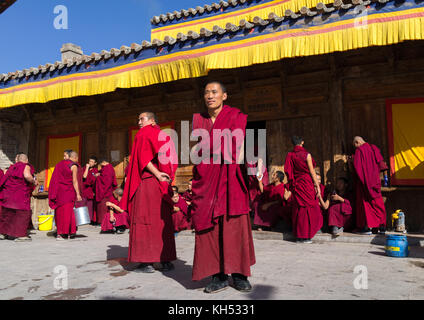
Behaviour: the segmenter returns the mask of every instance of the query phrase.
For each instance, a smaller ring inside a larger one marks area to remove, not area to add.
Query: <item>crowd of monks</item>
[[[128,261],[140,263],[137,271],[145,273],[164,272],[174,269],[172,262],[177,259],[175,237],[181,230],[194,230],[195,244],[192,274],[193,282],[210,276],[212,278],[203,291],[207,293],[217,292],[228,287],[231,279],[234,288],[240,291],[250,291],[250,268],[256,262],[252,233],[252,225],[260,230],[274,228],[280,219],[291,229],[298,243],[311,243],[316,233],[327,227],[336,236],[345,230],[354,230],[363,234],[385,233],[386,214],[381,194],[380,171],[387,169],[378,148],[359,137],[354,138],[355,154],[348,159],[353,177],[338,177],[332,191],[324,187],[314,159],[304,146],[305,141],[299,136],[292,136],[293,150],[286,155],[283,172],[277,170],[269,174],[262,159],[244,166],[239,160],[244,144],[233,140],[235,148],[225,148],[219,139],[207,146],[210,152],[203,154],[205,141],[201,140],[196,149],[203,160],[193,168],[193,177],[183,195],[173,183],[178,163],[175,147],[169,136],[159,139],[162,132],[153,112],[142,112],[138,117],[139,130],[135,137],[123,184],[118,187],[114,169],[107,159],[99,159],[92,155],[85,166],[80,166],[78,153],[72,150],[65,150],[61,161],[55,166],[48,189],[49,207],[54,210],[58,241],[75,238],[77,230],[74,208],[87,207],[92,225],[99,226],[102,233],[122,233],[129,229]],[[20,153],[5,173],[0,169],[0,238],[18,241],[31,241],[26,231],[31,224],[30,196],[38,184],[34,176],[34,169],[25,154]],[[193,115],[193,129],[203,129],[212,134],[213,130],[240,129],[245,134],[247,116],[238,109],[224,104],[228,94],[222,83],[213,81],[205,86],[204,97],[207,111]],[[207,161],[218,157],[230,158],[232,162]],[[248,175],[247,168],[253,173]]]

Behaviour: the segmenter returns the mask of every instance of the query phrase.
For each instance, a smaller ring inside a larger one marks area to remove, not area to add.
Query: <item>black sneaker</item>
[[[170,271],[174,269],[175,269],[174,265],[170,262],[163,262],[160,271]]]
[[[385,235],[386,231],[386,230],[385,226],[380,226],[378,232],[378,234]]]
[[[221,274],[216,274],[212,276],[212,279],[210,283],[204,288],[204,292],[207,293],[215,293],[221,291],[225,289],[229,286],[228,277],[227,275]]]
[[[149,273],[154,273],[155,271],[154,267],[150,264],[143,263],[135,269],[136,272]]]
[[[236,274],[232,274],[233,284],[235,289],[242,292],[250,292],[252,289],[252,287],[250,283],[247,279],[247,277],[241,274],[234,273]]]
[[[365,235],[371,235],[372,233],[371,229],[367,228],[362,228],[364,229],[357,231],[359,232],[355,232],[358,234]]]

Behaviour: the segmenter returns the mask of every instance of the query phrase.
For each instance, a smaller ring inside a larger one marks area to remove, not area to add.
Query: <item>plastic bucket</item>
[[[387,235],[386,238],[385,252],[387,256],[396,257],[407,257],[409,254],[409,250],[407,238],[405,235]]]
[[[38,216],[38,229],[41,231],[51,231],[53,227],[53,225],[54,215],[42,215]]]
[[[88,208],[87,206],[83,206],[83,207],[74,208],[73,210],[75,215],[76,223],[77,226],[83,225],[90,224],[91,221]]]

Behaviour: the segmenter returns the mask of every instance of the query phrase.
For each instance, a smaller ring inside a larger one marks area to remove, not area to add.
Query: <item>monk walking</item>
[[[56,165],[50,182],[49,191],[49,207],[55,210],[55,219],[57,230],[57,240],[61,241],[67,238],[75,238],[77,230],[76,221],[73,209],[76,201],[82,201],[80,190],[80,185],[78,177],[79,166],[77,165],[78,161],[78,153],[71,150],[69,159],[65,159],[61,161]]]
[[[374,232],[384,234],[386,229],[386,212],[381,192],[380,171],[388,169],[384,161],[379,149],[374,145],[367,143],[361,136],[356,136],[353,141],[353,144],[356,149],[353,158],[354,175],[355,179],[356,203],[356,226],[361,229],[360,233],[365,234],[371,234],[372,228]]]
[[[27,234],[27,230],[31,220],[31,213],[30,202],[31,194],[37,184],[34,174],[35,171],[32,165],[28,162],[28,156],[22,153],[17,155],[15,164],[9,167],[5,175],[0,180],[0,240],[8,238],[17,241],[31,241],[31,239]]]
[[[321,228],[323,223],[323,219],[319,203],[319,197],[321,193],[321,188],[314,169],[316,165],[314,160],[309,152],[303,147],[304,143],[303,138],[293,135],[292,140],[294,147],[293,151],[288,153],[285,162],[284,169],[288,178],[290,190],[294,198],[293,217],[292,215],[293,227],[293,231],[298,243],[312,243],[312,239]]]
[[[95,194],[97,206],[96,207],[96,224],[100,225],[103,221],[105,215],[109,214],[106,204],[113,195],[113,190],[115,190],[117,186],[116,176],[114,168],[107,159],[101,159],[100,161],[101,169],[99,173],[95,174],[96,178],[95,187]]]
[[[229,287],[228,274],[232,276],[234,288],[241,291],[250,291],[252,287],[247,278],[251,275],[250,268],[255,262],[255,256],[249,214],[249,196],[245,178],[242,173],[238,155],[242,154],[247,118],[239,109],[224,105],[227,95],[225,87],[220,82],[210,82],[205,86],[204,99],[208,112],[193,115],[193,129],[206,129],[214,143],[200,142],[202,161],[194,166],[192,185],[193,193],[191,214],[195,232],[195,248],[193,265],[192,280],[196,281],[212,275],[212,281],[205,287],[204,292],[208,293],[217,292]],[[216,132],[221,132],[226,129],[231,130],[233,146],[229,152],[220,139],[213,139]],[[202,144],[211,150],[210,156],[203,156]]]
[[[171,261],[176,260],[176,252],[172,214],[173,207],[171,183],[174,177],[178,164],[174,145],[167,135],[162,132],[157,124],[154,113],[144,112],[139,115],[139,130],[135,137],[132,149],[127,179],[121,204],[121,208],[130,213],[130,233],[128,257],[128,261],[141,263],[137,271],[148,273],[156,272],[154,266],[162,271],[168,271],[174,268]],[[162,149],[168,146],[168,152]],[[162,136],[168,140],[163,141]]]

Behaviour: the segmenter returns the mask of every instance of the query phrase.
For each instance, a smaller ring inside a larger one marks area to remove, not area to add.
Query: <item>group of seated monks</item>
[[[314,235],[323,231],[328,231],[335,236],[340,235],[344,230],[367,235],[374,233],[384,234],[386,225],[386,213],[381,193],[380,172],[388,169],[377,147],[364,141],[362,137],[355,137],[353,143],[356,150],[354,155],[349,157],[348,164],[352,173],[350,179],[344,176],[337,178],[335,184],[326,188],[321,182],[321,176],[312,157],[303,146],[304,142],[301,137],[293,136],[294,150],[288,153],[284,166],[285,173],[281,171],[275,171],[269,176],[266,168],[260,158],[256,166],[250,165],[256,175],[249,175],[249,188],[251,212],[254,216],[253,223],[258,230],[272,230],[280,220],[296,235],[297,242],[310,243]],[[287,174],[287,183],[282,182]]]

